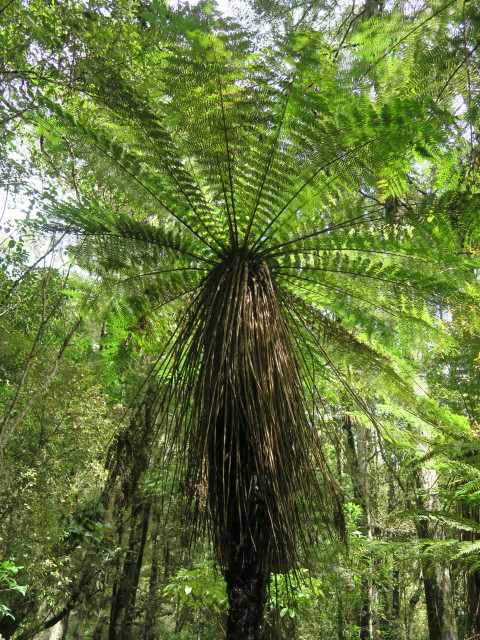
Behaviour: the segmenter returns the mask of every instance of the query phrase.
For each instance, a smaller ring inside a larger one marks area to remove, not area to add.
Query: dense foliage
[[[173,6],[157,0],[63,1],[13,0],[0,9],[2,99],[0,103],[0,184],[4,203],[0,241],[0,638],[151,640],[169,637],[237,640],[333,638],[455,640],[480,635],[480,538],[478,247],[478,59],[479,9],[473,2],[363,3],[256,1],[228,8],[236,17],[225,17],[211,2]]]

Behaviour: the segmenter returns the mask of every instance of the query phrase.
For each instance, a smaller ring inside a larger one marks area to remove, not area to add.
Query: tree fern
[[[342,528],[341,499],[318,442],[316,422],[324,412],[322,390],[314,371],[340,381],[359,408],[371,413],[343,370],[348,359],[358,375],[373,374],[405,402],[413,400],[411,388],[385,353],[389,339],[405,331],[435,334],[434,312],[441,301],[461,303],[460,288],[470,273],[449,218],[412,193],[411,183],[418,157],[436,159],[435,148],[446,143],[452,118],[450,96],[437,77],[431,91],[423,90],[425,60],[415,52],[404,73],[400,45],[427,36],[435,18],[454,5],[450,3],[407,21],[397,33],[398,19],[386,35],[372,37],[375,21],[350,37],[359,51],[343,56],[315,29],[287,34],[265,49],[255,49],[243,30],[215,17],[190,18],[194,27],[179,34],[173,26],[156,33],[162,43],[145,69],[138,59],[116,65],[100,55],[79,60],[77,90],[60,101],[43,96],[34,126],[59,157],[71,160],[77,173],[77,199],[51,200],[44,210],[46,229],[59,229],[83,238],[77,256],[78,265],[98,275],[111,297],[121,299],[127,317],[143,318],[174,301],[182,301],[171,340],[158,360],[159,391],[155,401],[167,451],[182,449],[184,456],[178,468],[197,530],[206,522],[227,580],[230,609],[227,637],[260,638],[269,572],[292,570],[307,536],[305,512],[315,508],[330,526]],[[396,54],[390,68],[384,52]],[[151,31],[137,36],[151,43]]]

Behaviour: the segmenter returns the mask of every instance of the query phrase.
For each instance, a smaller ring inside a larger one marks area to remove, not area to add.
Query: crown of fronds
[[[326,409],[307,403],[306,387],[313,388],[321,377],[335,377],[350,390],[342,371],[341,355],[347,352],[350,363],[402,388],[399,376],[365,338],[374,335],[378,345],[404,326],[428,327],[428,308],[457,295],[461,266],[455,251],[457,241],[446,216],[434,216],[407,194],[411,167],[445,139],[443,101],[414,89],[423,86],[423,78],[391,64],[389,83],[377,85],[375,98],[364,58],[340,60],[317,32],[298,33],[263,52],[253,51],[240,30],[219,22],[209,31],[199,29],[168,39],[156,59],[152,56],[143,82],[130,83],[135,70],[113,68],[104,60],[89,59],[85,99],[74,98],[66,109],[44,98],[45,115],[38,126],[60,146],[65,139],[80,159],[78,174],[100,186],[78,202],[52,203],[47,209],[47,225],[89,238],[80,251],[79,264],[101,275],[117,296],[125,296],[132,314],[145,315],[178,298],[188,301],[173,341],[158,365],[167,389],[160,405],[170,418],[169,436],[186,451],[186,487],[198,515],[209,513],[219,558],[225,563],[262,539],[265,566],[282,570],[292,566],[303,531],[302,508],[317,496],[337,507],[339,503],[318,444],[316,425]],[[355,81],[346,82],[340,71],[347,65],[352,73],[358,65]]]

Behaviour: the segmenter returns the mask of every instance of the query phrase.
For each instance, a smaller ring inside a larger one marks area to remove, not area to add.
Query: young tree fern
[[[120,69],[100,57],[87,59],[83,96],[73,96],[63,107],[43,97],[44,115],[37,124],[42,134],[60,147],[68,140],[80,173],[93,179],[104,197],[95,197],[95,190],[75,201],[54,202],[46,209],[47,225],[86,238],[78,252],[81,266],[101,275],[104,284],[125,296],[138,316],[146,316],[174,300],[185,301],[179,322],[157,368],[163,384],[158,409],[165,422],[165,439],[185,452],[179,472],[197,526],[207,522],[226,579],[229,601],[227,639],[260,639],[264,632],[263,612],[270,572],[285,572],[294,568],[308,531],[306,514],[315,507],[330,526],[342,526],[341,500],[321,451],[317,429],[325,410],[318,376],[336,378],[364,411],[369,410],[342,373],[346,354],[351,367],[385,381],[400,395],[409,391],[382,352],[382,344],[403,327],[429,328],[428,306],[456,294],[459,261],[448,248],[456,246],[445,219],[434,221],[410,203],[394,224],[388,217],[385,197],[400,197],[418,148],[440,142],[445,134],[439,124],[445,116],[429,97],[399,90],[373,92],[370,82],[360,79],[352,89],[336,56],[315,31],[297,33],[265,51],[254,50],[239,28],[204,15],[191,30],[164,32],[162,45],[144,68],[138,60]]]

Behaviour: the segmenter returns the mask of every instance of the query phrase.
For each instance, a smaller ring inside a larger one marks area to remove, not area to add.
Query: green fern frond
[[[458,553],[456,557],[459,559],[473,554],[477,554],[480,550],[480,540],[475,541],[468,543],[464,543],[461,549]]]

